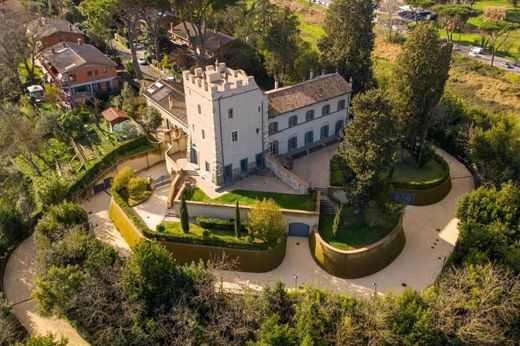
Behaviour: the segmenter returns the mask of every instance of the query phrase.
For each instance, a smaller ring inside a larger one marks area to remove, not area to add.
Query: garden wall
[[[322,239],[316,227],[312,230],[309,240],[309,245],[311,253],[316,263],[328,273],[337,277],[349,279],[364,277],[375,273],[389,265],[401,252],[405,244],[405,238],[401,219],[397,226],[386,237],[371,245],[363,248],[352,250],[340,250],[333,247]]]
[[[135,246],[139,242],[146,240],[146,239],[133,222],[126,214],[118,204],[111,198],[109,209],[109,216],[114,225],[128,245],[131,247]]]
[[[265,163],[266,167],[270,169],[273,173],[277,177],[300,193],[303,194],[307,194],[310,186],[309,183],[304,180],[303,179],[284,167],[279,161],[268,153],[265,153]]]
[[[396,188],[392,189],[390,193],[394,193],[409,194],[414,196],[414,203],[411,205],[420,206],[424,206],[434,204],[439,202],[447,196],[450,191],[452,186],[450,176],[439,185],[428,189],[422,190],[412,189]]]
[[[224,219],[234,219],[235,205],[231,205],[194,201],[186,201],[189,217],[199,217],[197,216]],[[319,212],[311,211],[301,211],[297,210],[281,209],[283,215],[285,220],[288,224],[293,223],[303,223],[309,225],[310,228],[317,227],[319,223]],[[243,221],[246,218],[249,212],[252,208],[252,206],[239,206],[240,210],[240,216]],[[174,208],[177,214],[180,215],[180,201],[176,200],[174,203]]]
[[[217,262],[224,259],[226,262],[234,265],[230,270],[235,270],[258,273],[271,271],[280,265],[285,256],[286,250],[286,237],[284,237],[276,246],[268,250],[253,250],[219,247],[194,244],[159,241],[162,244],[169,250],[176,261],[181,264],[188,264],[192,262],[198,262],[199,260]]]

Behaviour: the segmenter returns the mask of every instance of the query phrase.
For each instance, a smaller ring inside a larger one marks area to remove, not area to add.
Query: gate
[[[302,223],[290,223],[289,226],[288,236],[304,237],[308,237],[310,232],[310,226],[306,224]]]

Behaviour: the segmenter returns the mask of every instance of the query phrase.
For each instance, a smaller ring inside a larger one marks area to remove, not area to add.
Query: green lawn
[[[386,236],[396,225],[399,220],[390,220],[381,225],[374,225],[371,230],[364,214],[354,214],[354,207],[344,206],[342,213],[343,225],[337,237],[334,236],[332,229],[334,215],[320,215],[319,228],[319,232],[324,241],[336,248],[342,250],[347,250],[360,248],[374,243]]]
[[[334,155],[330,161],[330,185],[333,186],[343,186],[344,182],[343,174],[341,168],[341,160],[338,155]]]
[[[190,223],[190,229],[188,233],[183,232],[180,222],[162,221],[160,225],[164,226],[164,232],[152,231],[150,232],[158,237],[173,241],[191,243],[239,248],[253,249],[260,250],[271,248],[274,244],[265,243],[258,240],[253,240],[245,234],[241,234],[239,238],[235,237],[234,231],[219,230],[213,229],[206,229],[194,223]]]
[[[406,150],[404,153],[404,158],[403,162],[398,162],[395,167],[394,173],[392,179],[392,183],[400,184],[423,185],[434,185],[444,180],[447,172],[443,165],[435,159],[429,160],[422,168],[418,168],[415,161]]]
[[[235,204],[238,199],[240,205],[253,205],[258,201],[265,199],[272,199],[280,208],[287,209],[314,211],[316,208],[316,200],[314,196],[306,195],[292,194],[239,190],[232,191],[214,199],[209,198],[204,192],[197,187],[195,187],[186,190],[185,196],[186,200],[224,204]]]

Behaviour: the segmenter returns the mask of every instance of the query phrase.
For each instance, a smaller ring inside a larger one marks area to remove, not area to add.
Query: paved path
[[[9,259],[4,275],[4,290],[7,301],[13,305],[14,314],[31,335],[43,335],[51,333],[58,337],[65,337],[69,340],[69,345],[80,346],[88,344],[66,320],[53,317],[46,317],[42,316],[38,313],[35,301],[31,297],[31,293],[35,287],[36,267],[36,242],[33,235],[22,243],[13,253]]]
[[[424,289],[434,282],[442,268],[444,260],[452,251],[458,236],[457,223],[455,216],[456,203],[460,195],[469,192],[473,189],[473,180],[469,171],[459,162],[440,149],[439,153],[449,163],[452,180],[452,188],[447,197],[437,204],[421,207],[407,206],[403,222],[406,239],[405,247],[399,256],[388,266],[382,270],[370,276],[358,279],[347,280],[337,278],[328,274],[316,264],[311,256],[307,238],[288,237],[286,257],[279,267],[268,273],[219,272],[226,286],[236,289],[246,286],[255,289],[260,287],[266,283],[272,283],[279,279],[292,288],[296,285],[310,284],[339,293],[361,293],[368,294],[373,292],[375,282],[379,292],[394,291],[402,290],[405,286],[420,290]]]

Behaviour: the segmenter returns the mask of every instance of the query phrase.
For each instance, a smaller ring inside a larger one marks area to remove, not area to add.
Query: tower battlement
[[[241,92],[258,89],[258,87],[253,76],[249,76],[242,70],[237,70],[226,67],[225,63],[218,63],[220,64],[206,66],[205,71],[201,68],[196,68],[193,73],[186,71],[183,72],[183,80],[185,87],[195,90],[203,94],[207,94],[213,99],[217,97],[233,95]]]

